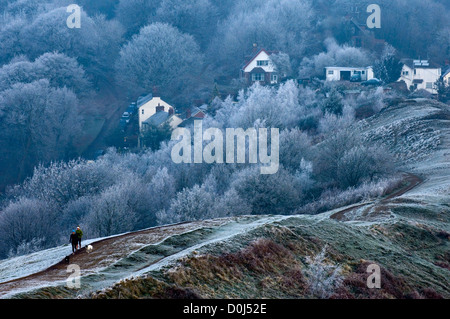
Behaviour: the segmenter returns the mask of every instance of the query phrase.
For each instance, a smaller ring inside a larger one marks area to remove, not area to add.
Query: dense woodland
[[[377,0],[382,9],[382,28],[374,31],[376,38],[385,40],[387,45],[379,52],[351,46],[345,18],[357,6],[362,20],[368,15],[365,9],[372,1],[348,0],[220,0],[76,0],[82,8],[81,29],[71,29],[66,26],[67,8],[74,0],[0,0],[0,189],[2,193],[0,219],[0,259],[67,242],[73,225],[82,225],[88,237],[104,236],[179,221],[247,214],[268,214],[315,213],[368,197],[381,195],[398,182],[393,154],[382,146],[368,141],[350,128],[357,121],[381,111],[389,97],[381,88],[365,91],[355,98],[347,98],[333,85],[321,85],[320,89],[298,85],[297,78],[320,78],[326,65],[380,65],[394,57],[425,57],[442,66],[450,57],[449,1]],[[203,122],[203,127],[280,127],[280,169],[276,175],[261,175],[257,166],[246,164],[174,164],[170,156],[172,142],[168,140],[153,148],[124,150],[112,145],[103,157],[91,161],[80,149],[83,125],[94,116],[112,111],[107,101],[115,100],[124,107],[156,86],[164,99],[181,109],[199,100],[207,104],[208,116]],[[278,68],[284,70],[286,77],[280,85],[243,88],[239,82],[239,68],[255,43],[261,47],[279,51],[275,59]],[[216,94],[218,80],[238,89],[233,97]]]

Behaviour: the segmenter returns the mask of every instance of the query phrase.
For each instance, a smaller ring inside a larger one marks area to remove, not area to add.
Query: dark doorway
[[[340,71],[340,80],[343,81],[349,81],[351,77],[351,71]]]

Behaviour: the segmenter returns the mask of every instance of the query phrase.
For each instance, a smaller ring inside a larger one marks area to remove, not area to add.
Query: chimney
[[[258,50],[258,46],[257,43],[253,43],[253,49],[252,50],[253,54],[256,54]]]
[[[160,97],[160,95],[159,95],[157,86],[153,86],[152,91],[153,98],[154,97]]]
[[[161,106],[159,102],[157,107],[156,105],[156,112],[159,112],[164,111],[164,106]]]
[[[170,116],[174,114],[174,109],[173,108],[169,108],[169,113],[168,111],[169,115]]]

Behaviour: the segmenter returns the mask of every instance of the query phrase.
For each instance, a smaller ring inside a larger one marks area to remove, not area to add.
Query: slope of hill
[[[246,216],[193,222],[155,228],[92,241],[95,250],[89,254],[83,249],[71,257],[70,263],[78,264],[81,269],[81,288],[72,290],[66,286],[67,264],[59,262],[71,249],[67,246],[55,248],[28,256],[0,261],[0,297],[6,298],[285,298],[450,298],[450,256],[450,113],[449,106],[428,100],[406,100],[394,104],[372,117],[356,124],[355,129],[370,139],[381,141],[395,153],[405,172],[404,184],[387,197],[379,199],[368,199],[364,202],[316,215],[272,216]],[[367,287],[368,267],[371,263],[381,267],[381,289]],[[18,265],[25,260],[30,263],[19,272],[5,272],[13,265]]]

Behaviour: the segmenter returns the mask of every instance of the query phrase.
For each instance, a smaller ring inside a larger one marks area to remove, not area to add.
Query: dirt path
[[[337,212],[329,217],[331,218],[340,221],[344,220],[345,215],[349,212],[361,208],[365,206],[373,205],[377,206],[381,205],[385,205],[393,199],[403,195],[404,194],[413,189],[423,182],[423,179],[416,175],[407,172],[404,182],[406,182],[406,185],[399,188],[383,198],[381,200],[369,203],[365,203],[352,206]]]
[[[33,274],[6,282],[0,284],[0,298],[12,291],[17,291],[29,289],[40,286],[46,283],[53,283],[66,280],[71,275],[67,271],[68,264],[75,264],[79,265],[81,270],[81,276],[85,276],[94,273],[99,269],[106,267],[146,245],[158,243],[171,236],[191,231],[203,227],[208,227],[219,226],[225,222],[222,220],[211,220],[207,221],[202,221],[163,226],[120,235],[100,240],[91,244],[94,248],[92,252],[88,254],[84,247],[72,255],[69,255],[69,263],[64,259],[48,268]]]

